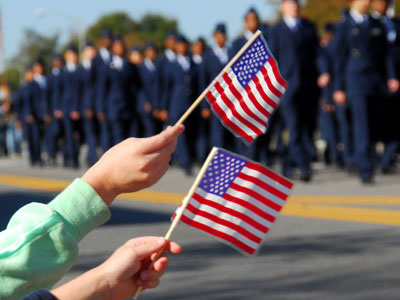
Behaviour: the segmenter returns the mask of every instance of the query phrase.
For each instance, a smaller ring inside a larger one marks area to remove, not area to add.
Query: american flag
[[[280,75],[277,63],[272,56],[263,37],[260,34],[254,41],[228,70],[220,74],[219,78],[215,80],[206,96],[213,109],[225,126],[235,135],[250,144],[257,136],[266,132],[268,121],[270,116],[278,104],[287,87],[287,83]]]
[[[206,171],[182,215],[181,220],[185,224],[210,234],[245,254],[251,255],[255,254],[263,239],[273,224],[290,193],[293,184],[289,181],[259,164],[222,149],[218,149],[208,166]]]

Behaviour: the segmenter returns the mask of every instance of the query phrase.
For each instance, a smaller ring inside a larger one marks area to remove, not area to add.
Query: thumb
[[[152,137],[143,139],[143,143],[142,148],[143,146],[144,153],[150,153],[155,152],[165,147],[174,142],[180,134],[184,131],[185,127],[182,125],[178,125],[173,127],[169,127],[165,130],[159,134]]]
[[[140,261],[151,256],[152,254],[157,252],[165,246],[167,242],[164,238],[160,237],[142,237],[138,238],[135,238],[128,242],[129,247],[133,249],[137,260]]]

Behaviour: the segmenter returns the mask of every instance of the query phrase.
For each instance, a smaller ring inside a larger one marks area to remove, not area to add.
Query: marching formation
[[[106,28],[102,34],[98,50],[92,42],[87,42],[80,53],[71,45],[64,54],[53,56],[51,71],[45,75],[43,62],[39,59],[26,69],[24,85],[20,87],[14,98],[14,104],[29,150],[31,165],[56,165],[57,153],[62,153],[64,166],[79,168],[79,155],[82,143],[88,147],[86,161],[88,165],[94,164],[101,153],[128,137],[141,137],[152,136],[166,126],[175,124],[191,104],[221,71],[228,62],[253,35],[257,30],[261,30],[288,86],[280,105],[271,116],[266,134],[247,146],[224,128],[205,100],[186,122],[187,130],[179,139],[173,162],[180,164],[189,175],[193,163],[202,162],[212,146],[223,147],[269,165],[280,159],[283,175],[292,178],[297,175],[302,181],[310,181],[312,176],[311,164],[318,156],[314,137],[318,131],[326,142],[326,160],[350,172],[358,174],[364,184],[372,183],[377,165],[385,174],[395,170],[395,157],[400,147],[400,125],[396,113],[400,107],[399,85],[400,67],[400,21],[386,17],[387,0],[372,0],[372,12],[368,14],[370,0],[349,0],[349,9],[343,12],[337,24],[327,24],[320,39],[315,24],[301,16],[299,3],[295,0],[281,0],[282,20],[272,26],[262,25],[255,9],[251,9],[245,14],[243,34],[228,44],[226,25],[220,23],[214,28],[212,45],[208,47],[202,38],[190,44],[182,34],[170,33],[165,38],[165,49],[162,55],[154,42],[149,41],[142,47],[125,48],[124,41]],[[377,142],[384,148],[376,150]]]

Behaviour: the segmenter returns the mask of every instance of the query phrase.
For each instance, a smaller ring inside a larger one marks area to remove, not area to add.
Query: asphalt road
[[[400,174],[389,176],[378,176],[376,185],[372,187],[362,187],[357,179],[336,170],[316,165],[315,181],[309,184],[295,183],[294,191],[286,207],[267,237],[257,257],[245,257],[211,237],[179,225],[172,238],[183,245],[183,251],[181,255],[171,257],[170,265],[158,289],[145,292],[139,299],[231,299],[364,299],[400,299]],[[101,263],[119,246],[130,238],[147,235],[164,235],[170,224],[170,218],[178,203],[193,181],[193,177],[186,177],[179,169],[171,169],[159,183],[144,194],[128,195],[113,203],[111,221],[91,233],[80,243],[80,255],[76,264],[60,283],[64,282]],[[85,170],[76,171],[57,169],[31,169],[23,159],[2,159],[0,163],[0,173],[1,229],[5,228],[7,221],[15,210],[31,201],[49,202],[67,182],[81,175]]]

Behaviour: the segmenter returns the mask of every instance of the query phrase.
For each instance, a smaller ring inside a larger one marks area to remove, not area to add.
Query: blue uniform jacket
[[[193,100],[193,84],[197,84],[193,81],[195,74],[196,70],[192,61],[191,61],[189,70],[184,71],[180,64],[176,61],[169,64],[168,69],[164,71],[166,71],[165,87],[167,89],[164,91],[165,95],[169,95],[169,97],[163,97],[163,101],[161,104],[161,108],[167,110],[169,115],[169,120],[174,120],[180,117],[189,107]]]
[[[385,92],[386,88],[386,79],[395,78],[393,65],[386,36],[386,31],[384,26],[381,22],[370,17],[361,24],[357,24],[350,15],[349,13],[344,13],[337,27],[335,39],[335,74],[334,89],[345,91],[350,95],[370,95]]]
[[[143,112],[143,107],[145,103],[150,103],[154,109],[155,108],[159,107],[159,101],[161,92],[160,90],[161,88],[160,75],[161,65],[160,67],[161,61],[157,59],[154,63],[155,69],[154,71],[150,71],[143,63],[139,68],[142,84],[142,88],[139,94],[138,101],[139,112]]]
[[[29,83],[27,87],[28,91],[28,97],[26,103],[26,115],[31,115],[36,119],[34,120],[42,121],[45,115],[49,114],[48,99],[48,91],[47,87],[42,89],[37,82],[33,80]]]
[[[85,114],[86,111],[90,109],[94,109],[96,96],[96,74],[95,70],[92,64],[91,68],[86,69],[81,65],[78,70],[79,82],[79,91],[81,106],[81,114]]]
[[[282,21],[277,24],[270,29],[268,34],[267,41],[270,49],[278,62],[281,74],[285,78],[289,85],[285,97],[290,98],[291,92],[301,92],[305,99],[309,97],[314,98],[318,93],[318,89],[316,83],[318,75],[317,62],[317,58],[320,54],[319,45],[319,40],[315,25],[307,20],[301,18],[301,24],[295,33]]]
[[[205,53],[203,58],[203,62],[200,67],[199,80],[199,87],[201,92],[207,87],[222,70],[225,66],[225,65],[221,63],[218,57],[217,57],[212,49],[208,49]],[[200,106],[203,107],[208,107],[205,105],[207,105],[205,101],[203,101]]]
[[[114,67],[112,63],[103,66],[104,69],[100,72],[100,92],[97,98],[96,111],[104,113],[112,120],[126,120],[132,117],[136,110],[136,94],[141,84],[140,76],[136,67],[124,59],[122,69],[118,70]]]
[[[334,104],[333,97],[333,85],[334,73],[333,71],[334,67],[335,49],[334,44],[332,41],[325,47],[321,47],[320,52],[320,54],[317,61],[318,61],[318,68],[320,73],[328,73],[330,76],[330,81],[328,85],[323,91],[325,102],[325,104]]]
[[[81,112],[80,106],[79,83],[78,68],[73,72],[68,71],[65,67],[62,73],[62,98],[61,109],[65,115],[69,115],[73,111]]]
[[[61,72],[57,75],[50,73],[47,78],[47,84],[49,100],[49,104],[48,105],[49,109],[49,113],[52,115],[57,110],[61,110],[62,108],[62,70],[59,71]]]

